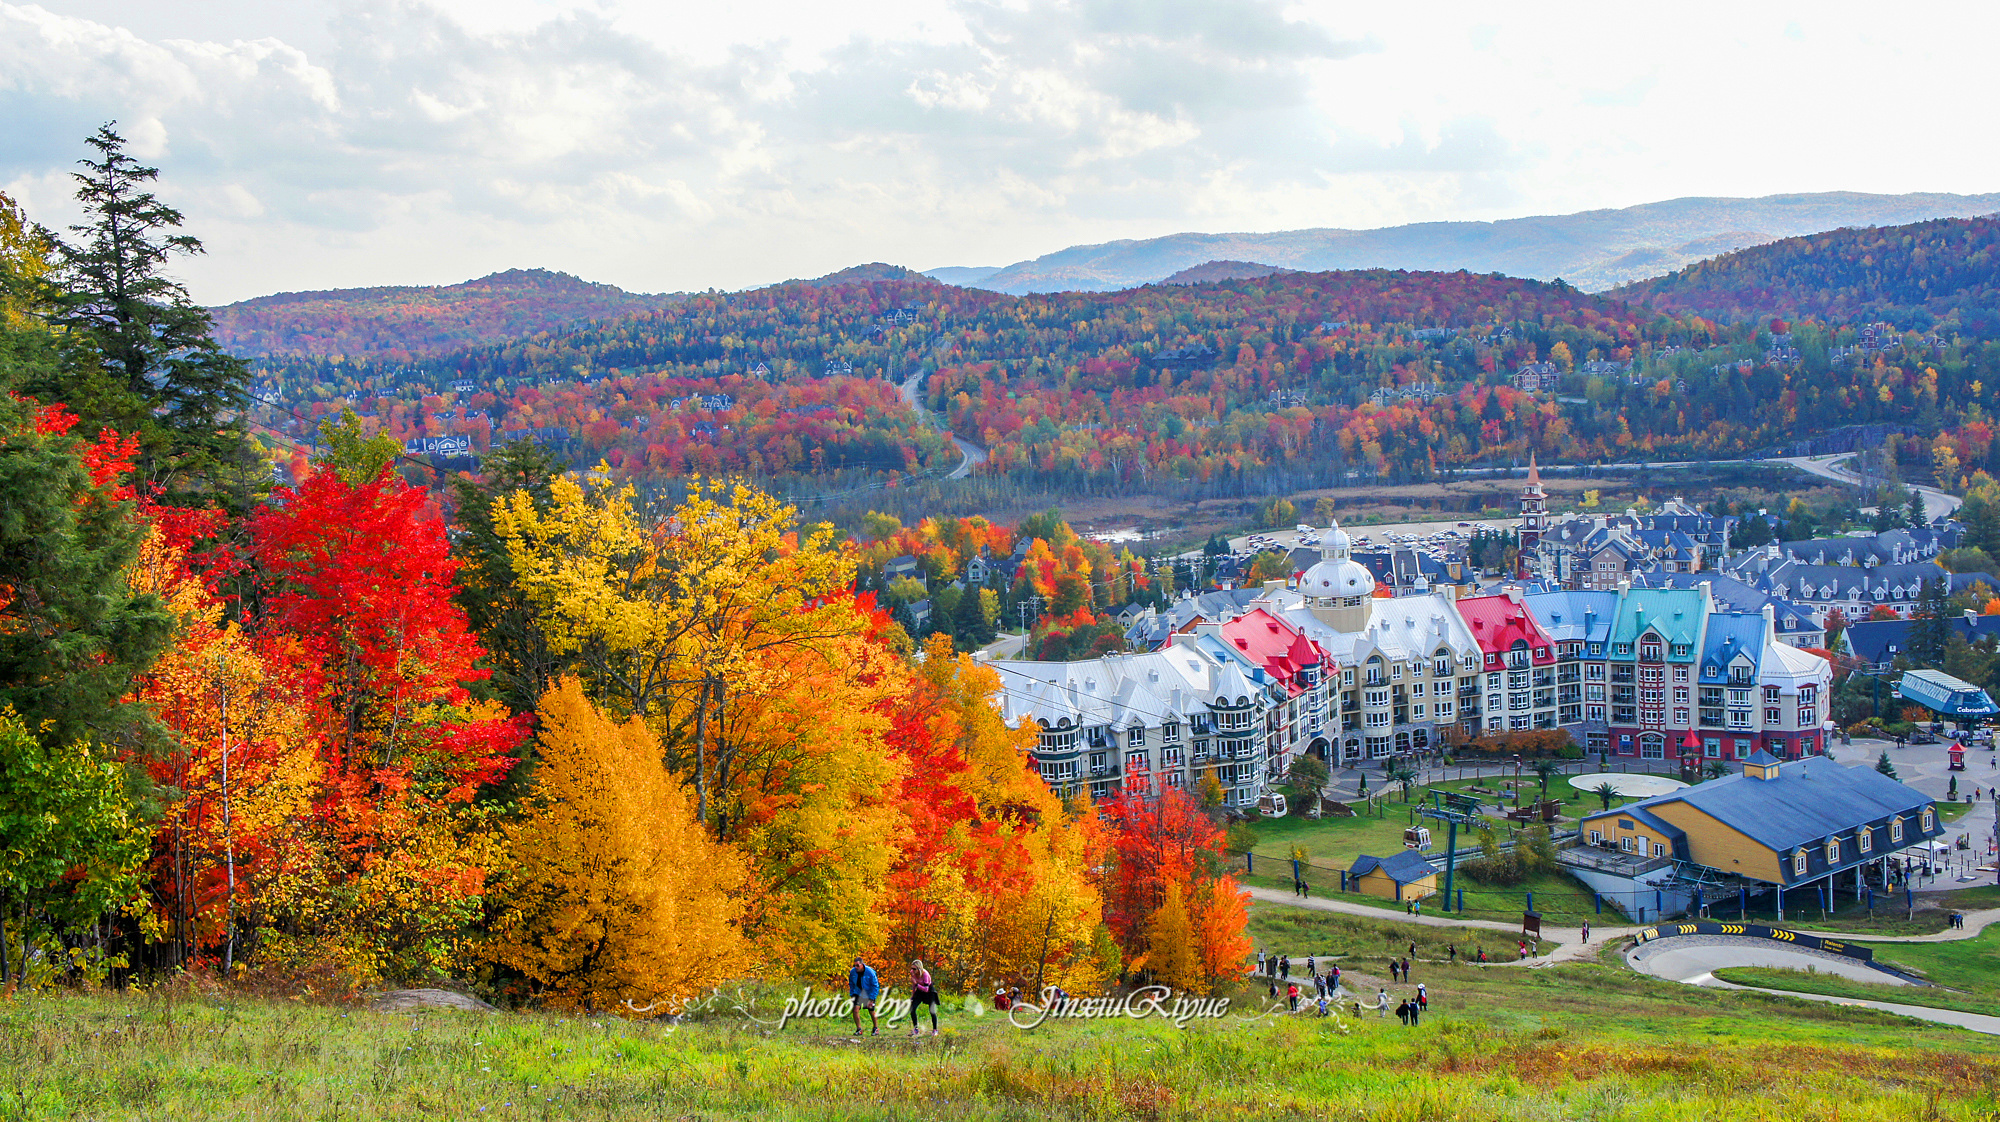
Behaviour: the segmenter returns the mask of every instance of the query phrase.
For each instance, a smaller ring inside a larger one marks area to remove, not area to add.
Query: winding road
[[[945,433],[961,453],[962,463],[944,478],[959,479],[967,478],[976,467],[986,461],[988,457],[986,450],[953,434],[944,424],[921,404],[918,397],[918,389],[924,373],[920,370],[899,385],[902,397],[917,416]]]

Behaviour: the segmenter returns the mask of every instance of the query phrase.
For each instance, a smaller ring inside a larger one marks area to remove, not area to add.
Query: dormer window
[[[1934,829],[1935,818],[1933,808],[1926,806],[1922,812],[1921,820],[1922,832],[1929,835]]]
[[[1807,874],[1808,858],[1807,852],[1803,847],[1795,852],[1793,860],[1793,871],[1795,876],[1803,876]]]
[[[1857,832],[1857,845],[1859,853],[1868,853],[1872,851],[1872,830],[1864,827]]]
[[[1899,846],[1903,843],[1903,824],[1899,815],[1891,820],[1890,827],[1890,839],[1892,844]]]
[[[1840,840],[1836,837],[1827,838],[1825,846],[1827,861],[1830,866],[1837,865],[1841,859],[1841,849]]]

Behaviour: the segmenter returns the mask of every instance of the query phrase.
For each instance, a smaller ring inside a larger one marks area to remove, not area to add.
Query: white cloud
[[[2000,187],[2000,153],[1926,137],[1983,135],[1986,94],[1976,67],[1942,65],[1931,36],[1878,37],[1879,10],[1835,5],[1776,13],[1700,1],[1666,16],[1544,0],[1507,11],[1463,0],[1358,10],[1322,0],[882,0],[865,10],[794,0],[701,8],[610,0],[295,0],[282,14],[237,0],[188,7],[149,0],[73,0],[47,7],[0,3],[0,185],[53,225],[68,220],[63,177],[94,125],[115,117],[212,252],[186,268],[199,297],[220,301],[282,288],[453,280],[512,265],[548,265],[639,289],[746,285],[881,258],[917,265],[1018,260],[1072,243],[1191,230],[1264,229],[1549,213],[1683,195],[1838,189],[1983,191]],[[1970,43],[2000,29],[1991,6],[1929,4],[1925,18]],[[1884,146],[1926,150],[1924,160],[1882,158]]]

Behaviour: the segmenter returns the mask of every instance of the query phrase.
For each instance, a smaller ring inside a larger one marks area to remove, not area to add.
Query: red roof
[[[1296,695],[1304,689],[1297,680],[1299,670],[1304,666],[1321,662],[1319,651],[1303,634],[1288,623],[1259,607],[1222,624],[1221,629],[1222,638],[1254,663],[1264,668],[1286,686],[1289,694]]]
[[[1550,638],[1538,625],[1525,605],[1503,594],[1458,600],[1457,607],[1481,648],[1488,655],[1504,654],[1522,643],[1530,649],[1532,664],[1551,664],[1556,659]]]

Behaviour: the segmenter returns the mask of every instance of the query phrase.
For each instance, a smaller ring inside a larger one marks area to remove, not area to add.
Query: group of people
[[[852,1001],[852,1012],[856,1036],[861,1035],[861,1015],[864,1010],[868,1013],[871,1035],[879,1035],[877,1012],[881,991],[879,975],[862,957],[856,956],[848,974],[848,994]],[[928,1005],[932,1037],[939,1033],[938,1014],[940,999],[933,977],[920,960],[913,959],[910,964],[910,998],[911,1037],[919,1036],[918,1011]]]
[[[1427,1011],[1428,1000],[1425,985],[1419,984],[1416,994],[1400,1003],[1397,1009],[1398,1018],[1404,1025],[1413,1027],[1418,1025],[1420,1016]],[[1385,992],[1381,997],[1382,1005],[1386,1007],[1387,997]]]

